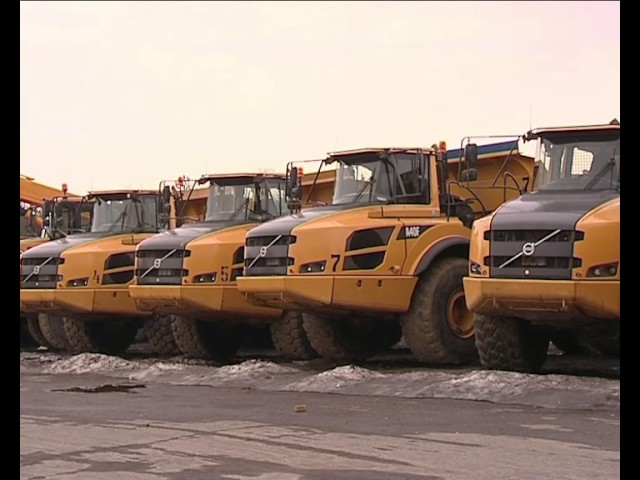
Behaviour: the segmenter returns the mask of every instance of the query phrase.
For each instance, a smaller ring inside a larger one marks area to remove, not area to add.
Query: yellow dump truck
[[[463,280],[467,306],[476,314],[476,345],[484,368],[537,373],[544,365],[550,339],[581,341],[606,353],[619,354],[620,316],[620,124],[614,120],[611,124],[546,128],[529,131],[523,140],[537,142],[536,173],[532,191],[506,203],[492,214],[475,222],[471,236],[469,276]]]
[[[93,207],[92,203],[79,196],[71,194],[67,194],[43,200],[41,204],[43,223],[43,227],[40,237],[28,237],[20,239],[20,255],[31,248],[46,242],[60,238],[72,233],[84,232],[90,230]],[[45,346],[51,349],[55,349],[56,345],[50,343],[42,333],[39,326],[38,316],[34,314],[29,315],[20,311],[20,331],[21,345],[28,346],[34,346],[38,345]]]
[[[474,342],[473,315],[466,309],[461,278],[467,274],[470,228],[474,219],[487,214],[507,199],[521,195],[533,173],[533,160],[517,151],[517,142],[503,142],[481,147],[471,143],[463,149],[447,152],[444,145],[434,148],[382,148],[345,151],[330,154],[322,163],[335,170],[335,188],[331,205],[308,209],[256,226],[246,234],[244,275],[238,278],[238,287],[252,304],[302,313],[303,330],[290,333],[307,339],[314,350],[324,358],[339,361],[365,358],[395,344],[402,336],[418,360],[431,363],[464,363],[477,358]],[[294,192],[299,188],[294,171],[289,177],[295,181],[287,187]]]
[[[161,190],[114,190],[89,193],[88,199],[93,201],[93,217],[90,231],[66,236],[29,249],[21,255],[20,292],[20,309],[28,314],[37,314],[42,333],[50,343],[63,349],[78,352],[120,353],[130,346],[141,323],[150,313],[138,311],[127,290],[134,277],[134,257],[136,245],[165,228],[174,227],[183,220],[178,215],[185,205],[184,188],[161,181]]]
[[[273,319],[282,315],[281,309],[252,305],[236,289],[236,279],[243,272],[244,256],[244,240],[247,231],[260,223],[289,213],[285,193],[285,175],[263,173],[204,175],[197,183],[208,184],[208,199],[204,221],[160,233],[140,243],[136,250],[136,282],[129,287],[131,296],[140,310],[157,313],[145,322],[147,338],[157,353],[166,354],[181,352],[190,357],[220,359],[234,353],[252,327],[266,325]],[[327,198],[314,196],[317,201]]]

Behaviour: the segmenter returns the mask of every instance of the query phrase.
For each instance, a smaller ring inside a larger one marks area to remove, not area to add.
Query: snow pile
[[[304,391],[329,392],[359,383],[367,380],[385,377],[385,374],[377,372],[353,365],[347,365],[334,368],[309,377],[301,381],[290,383],[284,389],[294,391]]]
[[[94,353],[84,353],[54,361],[44,369],[45,373],[111,373],[115,371],[130,371],[136,368],[138,364],[117,357]]]

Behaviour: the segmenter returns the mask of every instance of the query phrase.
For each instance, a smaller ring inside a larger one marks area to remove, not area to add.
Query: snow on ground
[[[186,361],[182,358],[129,360],[113,356],[86,353],[69,356],[46,352],[21,352],[21,371],[35,371],[47,374],[101,374],[141,381],[177,384],[252,388],[275,391],[288,391],[390,396],[409,398],[445,398],[488,401],[497,403],[534,405],[557,408],[620,408],[620,383],[618,379],[551,374],[539,375],[510,372],[477,370],[451,370],[414,367],[410,369],[378,371],[355,365],[317,367],[305,362],[276,363],[268,360],[250,359],[234,364],[220,365],[203,362]]]

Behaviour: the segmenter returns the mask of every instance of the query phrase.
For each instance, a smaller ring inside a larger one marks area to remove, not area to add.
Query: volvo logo
[[[153,266],[155,269],[159,269],[162,263],[162,259],[160,258],[155,258],[153,262]]]
[[[531,256],[535,251],[535,243],[531,242],[528,242],[523,245],[522,249],[522,253],[526,256]]]
[[[40,265],[36,265],[35,267],[34,265],[33,273],[36,275],[38,275],[40,270]]]
[[[267,253],[268,248],[267,246],[263,246],[260,248],[259,255],[261,257],[265,257]]]

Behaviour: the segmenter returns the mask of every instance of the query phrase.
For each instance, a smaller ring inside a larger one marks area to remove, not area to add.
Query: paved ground
[[[248,353],[227,364],[187,361],[181,358],[152,359],[135,350],[124,358],[85,354],[74,356],[32,351],[20,353],[20,478],[66,480],[156,480],[245,479],[268,480],[525,479],[615,479],[620,477],[619,361],[553,357],[544,376],[482,371],[477,368],[432,369],[414,364],[401,354],[357,365],[329,365],[318,362],[282,362],[273,356]]]

